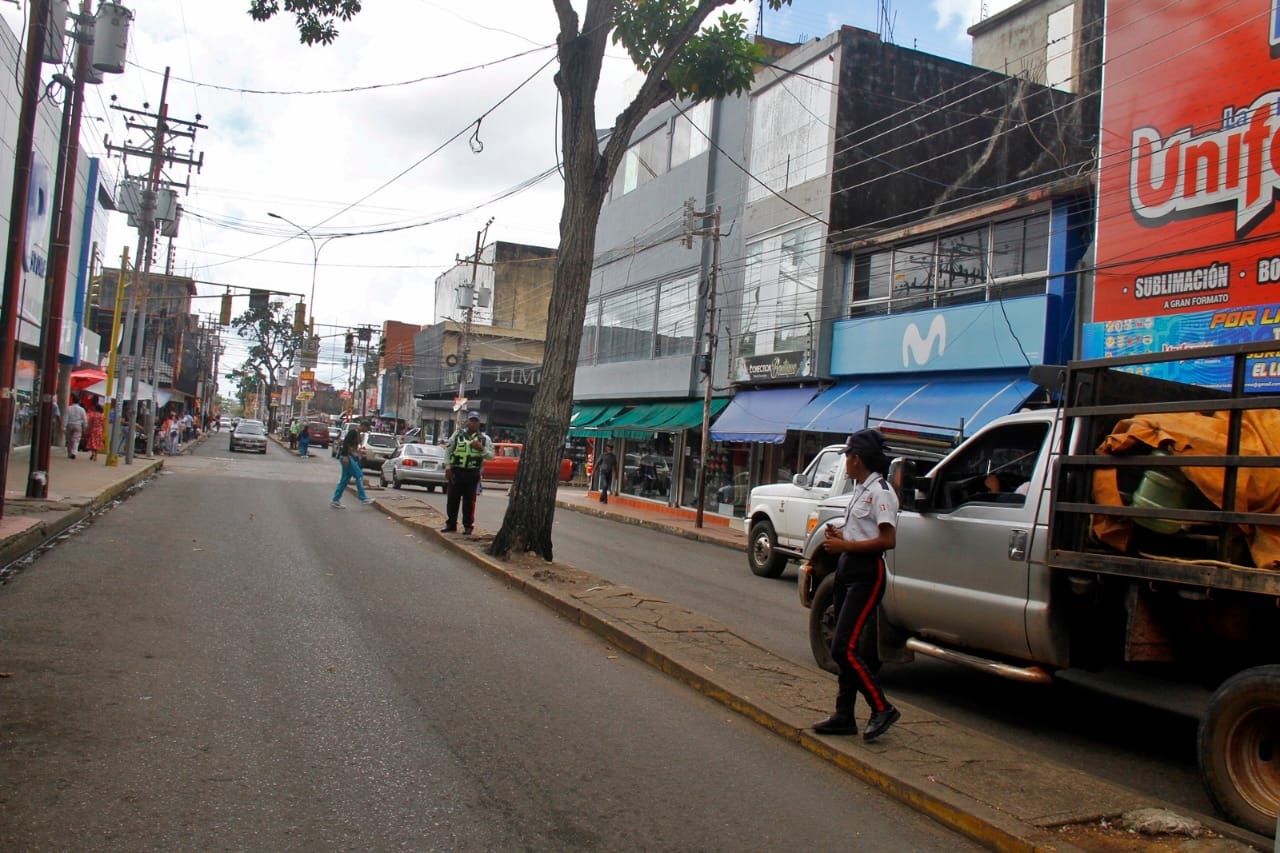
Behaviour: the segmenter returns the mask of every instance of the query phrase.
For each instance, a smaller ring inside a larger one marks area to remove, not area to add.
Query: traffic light
[[[352,332],[347,332],[345,335],[344,350],[345,353],[352,353],[354,348],[354,336]]]
[[[293,333],[300,334],[304,333],[306,325],[306,304],[300,301],[296,306],[295,311],[295,315],[293,323]]]
[[[100,305],[102,285],[101,275],[90,280],[87,298],[87,303],[91,306]]]
[[[378,354],[379,358],[385,358],[386,355],[387,343],[385,336],[380,338],[378,349]]]
[[[230,325],[232,312],[232,294],[228,291],[222,296],[219,325]]]

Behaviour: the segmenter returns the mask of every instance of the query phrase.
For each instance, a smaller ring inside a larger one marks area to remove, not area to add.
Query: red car
[[[484,480],[508,481],[513,480],[522,454],[523,444],[499,442],[494,444],[495,458],[484,462],[483,475]],[[567,482],[571,479],[573,464],[570,459],[562,459],[560,464],[559,477],[560,482]]]
[[[329,427],[327,423],[319,421],[313,421],[308,424],[309,443],[311,447],[319,447],[328,448],[330,445],[330,440]]]

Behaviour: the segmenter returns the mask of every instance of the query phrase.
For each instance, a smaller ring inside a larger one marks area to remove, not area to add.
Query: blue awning
[[[808,432],[847,433],[866,427],[878,427],[916,433],[954,435],[962,429],[966,437],[993,419],[1018,409],[1037,389],[1022,370],[1016,372],[944,374],[911,378],[874,378],[842,381],[821,394],[797,414],[788,425],[789,429]]]
[[[818,392],[818,388],[778,388],[738,392],[711,428],[711,439],[718,441],[734,441],[772,443],[783,443],[788,425],[795,416]]]

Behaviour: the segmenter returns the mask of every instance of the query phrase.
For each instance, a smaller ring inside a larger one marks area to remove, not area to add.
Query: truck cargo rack
[[[1280,467],[1280,457],[1240,454],[1244,412],[1280,408],[1280,395],[1251,389],[1251,363],[1261,358],[1280,358],[1280,341],[1210,347],[1074,362],[1061,373],[1063,408],[1061,439],[1055,460],[1048,562],[1051,567],[1207,588],[1280,595],[1280,572],[1241,563],[1241,524],[1280,526],[1280,515],[1221,509],[1202,499],[1205,506],[1132,506],[1099,503],[1092,494],[1093,473],[1114,468],[1123,482],[1133,482],[1139,470],[1222,468],[1222,507],[1237,507],[1239,469]],[[1120,420],[1138,415],[1187,412],[1227,412],[1226,452],[1214,455],[1108,455],[1095,452]],[[1103,516],[1136,520],[1134,543],[1124,555],[1093,536],[1092,519]],[[1202,375],[1230,376],[1228,388],[1189,384],[1143,375],[1154,366],[1171,362],[1188,363]],[[1176,527],[1178,532],[1160,534],[1138,526],[1144,518],[1152,526]]]

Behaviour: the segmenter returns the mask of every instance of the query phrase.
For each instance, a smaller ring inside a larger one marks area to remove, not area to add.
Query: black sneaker
[[[457,531],[456,525],[446,524],[441,530],[442,532],[449,533],[453,533]]]
[[[472,535],[473,529],[472,527],[464,527],[463,534],[468,536]]]

